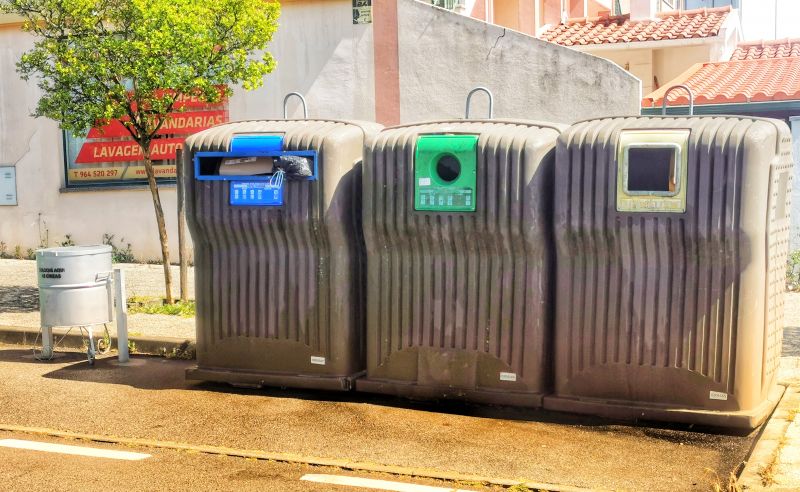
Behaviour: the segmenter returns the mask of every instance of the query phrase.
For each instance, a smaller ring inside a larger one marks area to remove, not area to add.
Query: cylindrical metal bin
[[[791,135],[782,121],[745,117],[702,117],[622,117],[580,122],[567,129],[559,138],[556,160],[554,231],[557,250],[555,341],[555,396],[545,398],[545,408],[631,419],[658,420],[748,428],[756,427],[771,411],[782,393],[776,383],[783,327],[783,296],[788,237],[792,172]]]
[[[41,325],[45,327],[72,326],[86,326],[110,322],[109,292],[107,283],[112,269],[112,248],[108,245],[96,245],[92,246],[78,246],[41,249],[36,251],[37,271],[40,299]]]
[[[278,120],[229,123],[195,134],[187,139],[182,160],[183,183],[186,187],[187,221],[193,238],[196,279],[197,367],[186,372],[189,378],[252,385],[266,385],[349,390],[353,379],[364,369],[363,312],[363,252],[360,216],[361,204],[361,164],[365,139],[377,131],[378,124],[315,120]],[[312,173],[291,177],[296,163]]]
[[[365,157],[363,221],[367,256],[367,375],[355,383],[358,390],[424,398],[453,398],[486,403],[538,406],[548,388],[552,266],[551,205],[555,141],[564,126],[526,121],[486,120],[459,120],[415,124],[384,129],[373,141]]]

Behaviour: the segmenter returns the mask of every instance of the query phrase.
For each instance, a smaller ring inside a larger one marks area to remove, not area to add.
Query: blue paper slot
[[[242,134],[240,135],[234,135],[231,142],[230,149],[230,153],[251,153],[278,152],[282,150],[283,146],[283,135],[264,135]]]
[[[283,184],[275,184],[269,181],[256,181],[250,182],[230,181],[230,205],[237,206],[279,206],[283,205]]]

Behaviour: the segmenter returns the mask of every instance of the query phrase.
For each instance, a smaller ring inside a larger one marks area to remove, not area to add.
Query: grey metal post
[[[41,358],[45,360],[50,360],[53,356],[53,336],[52,327],[48,326],[41,326],[42,340],[42,349]]]
[[[114,280],[116,303],[117,345],[118,343],[118,358],[119,362],[124,363],[129,361],[128,333],[127,320],[127,299],[125,285],[125,278],[124,271],[120,268],[114,268]]]

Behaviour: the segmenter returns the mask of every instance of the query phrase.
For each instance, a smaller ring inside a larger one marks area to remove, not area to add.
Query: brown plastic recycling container
[[[266,385],[343,390],[351,389],[353,377],[364,370],[363,263],[360,217],[361,163],[365,139],[381,127],[368,123],[314,120],[243,121],[217,126],[187,138],[181,166],[186,188],[187,218],[194,245],[197,316],[197,367],[187,371],[187,378],[251,385]]]
[[[548,390],[553,261],[551,242],[552,187],[555,143],[562,126],[528,121],[480,120],[459,120],[415,124],[384,129],[372,142],[365,154],[363,218],[367,260],[367,375],[355,383],[358,390],[419,398],[454,398],[487,403],[540,406],[543,393]]]
[[[557,254],[555,337],[555,395],[545,398],[545,408],[629,419],[658,420],[746,428],[756,427],[773,409],[783,390],[775,383],[782,341],[784,276],[787,255],[792,168],[790,131],[782,121],[744,117],[636,117],[601,119],[575,124],[559,137],[556,160],[555,235]]]

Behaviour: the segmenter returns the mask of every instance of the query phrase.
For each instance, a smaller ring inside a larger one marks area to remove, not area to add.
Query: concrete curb
[[[187,359],[195,359],[195,340],[166,337],[128,336],[131,343],[131,353],[136,354],[153,355]],[[10,326],[0,326],[0,343],[30,347],[39,343],[39,330],[34,328]],[[56,328],[52,330],[55,339],[61,341],[56,348],[76,350],[85,350],[85,339],[76,327],[71,330]],[[117,337],[112,335],[111,340],[112,347],[117,347]]]
[[[87,434],[44,428],[0,424],[0,431],[21,433],[141,447],[175,450],[279,462],[338,468],[346,470],[385,473],[393,475],[435,479],[459,483],[477,483],[510,487],[522,485],[530,489],[554,492],[603,492],[599,489],[592,489],[535,482],[523,479],[512,479],[472,475],[426,468],[416,468],[355,461],[337,458],[324,458],[287,453],[240,449],[166,441]]]

